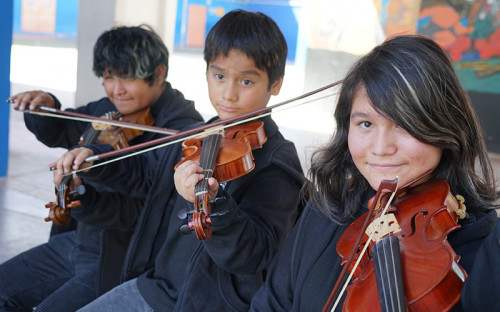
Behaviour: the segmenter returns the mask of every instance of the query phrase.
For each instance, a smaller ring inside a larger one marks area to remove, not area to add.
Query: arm
[[[50,147],[56,147],[71,148],[79,142],[81,136],[89,126],[89,123],[52,117],[42,116],[26,113],[24,116],[26,126],[37,138],[41,142]],[[15,109],[23,111],[27,110],[32,111],[38,111],[37,106],[42,106],[60,109],[62,104],[52,94],[41,91],[30,91],[11,96],[8,100],[12,102]],[[102,110],[113,109],[112,104],[105,101],[98,101],[76,109],[68,109],[68,111],[76,111],[83,114],[91,115]]]
[[[92,168],[85,172],[79,172],[78,176],[91,183],[104,185],[124,195],[140,198],[145,198],[148,192],[151,180],[158,165],[158,161],[169,148],[165,148],[159,151],[154,151],[130,157],[98,167]],[[91,156],[112,150],[110,145],[94,145],[84,147],[76,148],[65,153],[53,166],[57,168],[56,171],[69,173],[73,170],[85,169],[92,165],[92,162],[85,162],[85,159]],[[106,161],[113,158],[109,158],[102,161]],[[171,148],[175,152],[176,148]]]
[[[82,185],[86,187],[83,194],[78,195],[72,198],[72,202],[80,201],[80,205],[72,208],[72,216],[79,221],[109,229],[129,230],[134,227],[144,202],[143,198],[135,198],[114,192],[105,186],[100,184],[93,185],[89,183],[84,183],[77,175],[73,175],[71,180],[68,184],[71,190],[74,190]],[[59,166],[59,170],[54,170],[54,183],[57,187],[63,180],[62,170]]]
[[[254,312],[259,311],[281,311],[285,312],[292,311],[293,303],[293,282],[295,278],[293,275],[292,263],[291,259],[293,252],[293,245],[296,239],[297,232],[295,227],[274,259],[266,276],[266,280],[252,299],[250,310]]]
[[[283,245],[270,265],[266,275],[266,279],[264,283],[253,298],[251,304],[250,311],[293,311],[294,301],[294,286],[297,281],[296,270],[293,266],[294,263],[300,263],[300,261],[292,261],[294,255],[300,256],[300,252],[295,251],[295,247],[300,239],[302,230],[308,213],[307,208],[297,224],[293,229]]]
[[[270,262],[296,220],[298,211],[300,184],[284,170],[274,165],[270,165],[255,174],[249,174],[231,183],[238,183],[239,187],[231,192],[231,185],[222,195],[227,199],[221,203],[214,204],[212,208],[213,212],[221,212],[228,211],[225,215],[212,217],[213,233],[211,238],[202,242],[213,261],[223,269],[233,273],[242,274],[253,274],[266,268]],[[179,194],[183,195],[183,190],[179,191],[179,185],[184,185],[180,180],[183,174],[180,166],[174,176]],[[199,174],[194,169],[193,174],[195,178],[186,178],[194,181]],[[189,203],[187,207],[191,209],[193,204]],[[186,168],[192,166],[187,164]]]
[[[72,209],[72,215],[79,221],[96,226],[109,229],[129,230],[134,228],[145,200],[138,198],[128,197],[118,193],[112,192],[99,192],[92,185],[86,184],[86,193],[74,199],[81,201],[81,206]]]
[[[479,248],[476,254],[472,270],[469,272],[462,291],[461,301],[464,311],[500,311],[500,301],[498,298],[498,292],[500,288],[500,268],[499,264],[500,256],[500,222],[497,222],[495,229],[488,235]]]
[[[223,192],[227,200],[219,206],[214,204],[214,211],[229,211],[226,215],[213,218],[213,235],[211,239],[202,241],[211,258],[222,268],[234,273],[245,274],[251,274],[266,269],[297,219],[301,185],[282,169],[275,166],[270,167],[256,174],[241,196],[239,202],[228,192]],[[247,261],[251,258],[255,261]]]

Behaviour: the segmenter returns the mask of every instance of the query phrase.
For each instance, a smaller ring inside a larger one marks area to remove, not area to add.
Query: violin
[[[85,193],[85,189],[84,185],[77,186],[76,190],[71,191],[69,186],[72,176],[65,176],[59,185],[57,189],[56,202],[51,202],[45,205],[46,208],[49,208],[49,215],[43,219],[47,222],[52,221],[54,225],[58,226],[63,225],[68,223],[71,217],[70,209],[81,205],[81,202],[79,200],[73,201],[73,198],[78,195],[81,195]]]
[[[255,165],[253,161],[252,150],[261,148],[267,140],[264,130],[264,125],[262,121],[254,121],[231,127],[224,130],[212,130],[209,135],[202,137],[186,139],[182,144],[182,148],[184,156],[175,168],[187,160],[199,161],[200,165],[203,169],[204,178],[195,185],[195,196],[194,209],[190,211],[182,211],[177,215],[182,218],[190,217],[187,225],[180,229],[182,233],[188,233],[192,231],[196,233],[197,238],[201,240],[210,238],[212,233],[211,218],[216,214],[212,214],[211,207],[212,202],[208,198],[208,178],[213,177],[220,183],[224,183],[238,178],[248,173],[254,169]]]
[[[142,134],[144,131],[139,129],[125,128],[94,122],[91,127],[83,134],[78,145],[101,144],[110,144],[115,151],[129,146],[129,141]],[[44,206],[49,209],[49,214],[45,219],[46,222],[52,221],[56,225],[63,225],[68,223],[71,216],[70,209],[82,205],[79,200],[73,201],[75,196],[85,194],[85,187],[81,184],[74,191],[70,191],[69,184],[71,180],[71,175],[64,177],[57,189],[55,202],[50,202]],[[146,125],[150,126],[155,122],[148,106],[147,108],[129,115],[123,116],[118,112],[108,112],[103,117],[113,120],[117,120],[129,123]]]
[[[86,135],[82,136],[80,145],[89,144],[108,144],[112,146],[115,151],[129,146],[128,142],[138,136],[143,134],[144,131],[140,129],[126,128],[95,122],[92,122],[92,126]],[[131,114],[123,116],[118,112],[109,112],[105,114],[105,117],[113,120],[117,120],[133,124],[138,124],[151,126],[154,122],[154,118],[151,113],[149,107],[147,108]]]
[[[347,293],[343,306],[343,311],[449,311],[459,300],[462,287],[468,274],[458,263],[460,258],[454,251],[447,240],[447,235],[461,226],[457,223],[465,208],[462,201],[451,194],[449,184],[442,180],[429,180],[429,181],[397,191],[392,202],[387,204],[388,194],[379,197],[374,205],[379,205],[375,210],[375,217],[365,231],[362,224],[369,212],[351,224],[341,236],[337,244],[337,252],[342,258],[342,264],[347,265],[353,277],[352,283],[347,288]],[[355,268],[345,260],[349,251],[354,251],[354,260],[359,260],[359,266]],[[356,237],[360,231],[364,232],[360,244],[355,244]],[[380,206],[388,204],[388,213],[382,215]],[[360,246],[368,245],[368,253],[360,254]]]
[[[315,90],[310,91],[299,96],[286,100],[282,102],[236,116],[221,120],[216,121],[211,124],[205,125],[180,132],[176,132],[168,136],[137,144],[123,149],[119,151],[112,151],[88,157],[85,161],[87,162],[91,162],[128,153],[130,154],[127,156],[122,156],[122,158],[134,156],[130,152],[142,149],[149,151],[155,149],[179,142],[176,139],[183,138],[192,135],[196,135],[200,132],[216,126],[230,125],[247,120],[251,120],[259,116],[269,115],[273,109],[286,105],[324,91],[343,83],[343,79],[338,81],[333,82]],[[94,166],[90,166],[84,170],[89,170]],[[77,173],[82,169],[73,171],[73,173]],[[102,166],[104,163],[100,163]]]

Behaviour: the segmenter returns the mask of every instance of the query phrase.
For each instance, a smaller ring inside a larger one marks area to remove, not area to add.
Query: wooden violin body
[[[81,205],[80,200],[72,201],[75,196],[83,194],[85,191],[85,187],[82,185],[80,185],[73,191],[70,190],[69,183],[71,179],[71,176],[66,176],[63,180],[59,186],[57,191],[56,198],[56,202],[51,202],[45,205],[46,208],[49,208],[49,215],[45,219],[46,223],[52,221],[56,226],[67,224],[69,221],[71,216],[70,209]]]
[[[227,182],[238,178],[250,172],[254,167],[252,152],[253,149],[261,148],[267,139],[263,127],[263,122],[256,121],[237,126],[231,127],[225,130],[216,154],[215,165],[213,176],[219,183]],[[205,137],[200,138],[193,138],[186,140],[182,143],[182,147],[185,157],[183,157],[176,167],[187,160],[200,161],[202,146]]]
[[[129,141],[142,134],[145,131],[136,129],[118,127],[96,122],[93,122],[91,127],[88,132],[83,135],[80,144],[108,144],[112,146],[114,150],[117,150],[125,148],[129,146]],[[147,108],[129,115],[122,116],[119,112],[109,112],[104,117],[114,120],[117,120],[127,122],[131,124],[151,125],[155,122],[148,106]]]
[[[389,209],[388,216],[378,219],[382,225],[376,227],[368,227],[362,239],[362,245],[369,243],[371,248],[380,243],[372,241],[366,242],[371,231],[378,231],[381,240],[388,236],[397,237],[398,247],[400,251],[397,256],[401,264],[402,280],[406,305],[403,311],[448,311],[458,302],[461,290],[467,275],[465,271],[458,263],[459,258],[449,244],[446,236],[451,232],[459,228],[457,212],[461,205],[450,192],[448,183],[441,180],[430,180],[414,187],[410,187],[397,194]],[[364,254],[359,265],[354,272],[352,284],[348,286],[346,298],[343,307],[343,311],[380,311],[382,305],[375,272],[374,263],[374,251]],[[338,254],[345,258],[353,246],[355,238],[354,233],[359,233],[362,227],[363,216],[348,227],[339,240],[337,247]]]
[[[211,237],[211,206],[208,197],[208,178],[213,177],[220,183],[227,182],[238,178],[250,172],[255,166],[253,161],[252,150],[259,148],[266,142],[267,138],[264,131],[263,122],[259,121],[254,121],[225,129],[223,133],[220,132],[200,138],[196,138],[188,139],[182,143],[184,156],[175,168],[187,160],[199,161],[201,166],[204,170],[204,179],[199,182],[195,187],[195,197],[194,210],[187,213],[191,219],[188,223],[189,229],[194,230],[198,239],[206,239]]]
[[[99,144],[110,144],[116,150],[128,147],[129,141],[142,134],[143,130],[132,129],[106,125],[101,123],[92,123],[92,127],[84,133],[79,143],[80,145]],[[63,225],[69,222],[71,215],[70,209],[81,205],[80,201],[73,201],[73,198],[84,193],[85,189],[83,185],[78,186],[75,191],[71,191],[69,185],[72,176],[64,177],[58,188],[55,202],[50,202],[44,206],[49,209],[49,215],[45,219],[46,222],[52,221],[56,225]],[[149,107],[145,109],[129,115],[123,116],[118,112],[108,112],[104,117],[109,119],[125,121],[125,122],[149,125],[155,123]]]

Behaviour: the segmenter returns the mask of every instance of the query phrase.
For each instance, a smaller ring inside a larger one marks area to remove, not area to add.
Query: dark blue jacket
[[[52,234],[76,228],[82,247],[92,252],[99,253],[98,291],[101,294],[119,284],[123,262],[135,225],[140,210],[144,203],[144,197],[134,197],[116,192],[99,181],[88,183],[84,181],[86,188],[85,194],[76,198],[82,201],[82,206],[72,209],[72,221],[71,226],[53,227]],[[49,117],[44,117],[26,114],[25,121],[28,129],[34,133],[39,141],[50,147],[72,148],[80,141],[80,137],[89,127],[88,123]],[[165,82],[166,88],[162,95],[150,108],[155,121],[154,126],[172,129],[179,129],[203,120],[201,116],[195,109],[193,102],[185,99],[182,93],[172,88],[169,83]],[[109,111],[116,111],[115,107],[107,97],[75,109],[67,110],[94,116],[102,116]],[[164,136],[153,132],[145,132],[128,143],[133,145]],[[110,145],[101,145],[102,151],[111,151]],[[116,215],[114,207],[121,207],[122,214]],[[97,222],[92,218],[97,214],[102,222]],[[54,97],[57,109],[61,107],[59,101]],[[116,227],[116,219],[121,220],[121,224]],[[78,225],[75,219],[79,220]]]
[[[131,276],[141,274],[138,280],[139,290],[150,306],[159,311],[244,311],[248,309],[251,298],[262,282],[265,270],[297,219],[300,205],[299,196],[304,177],[294,144],[285,140],[270,117],[262,118],[268,139],[262,148],[253,151],[255,169],[241,178],[226,183],[220,195],[225,197],[225,201],[213,205],[213,212],[228,212],[222,216],[212,217],[213,233],[211,239],[200,241],[193,234],[181,234],[179,230],[187,221],[177,217],[177,211],[184,209],[192,209],[192,205],[176,194],[173,182],[173,168],[181,156],[179,144],[156,151],[162,155],[153,172],[148,166],[146,157],[142,164],[143,172],[133,170],[132,174],[136,179],[134,183],[119,188],[133,194],[149,191],[134,234],[125,265]],[[92,179],[104,178],[107,174],[103,171]],[[132,166],[136,168],[142,167],[138,163]],[[174,156],[175,149],[179,153]]]
[[[250,311],[321,311],[342,269],[340,257],[337,253],[336,247],[340,236],[350,224],[337,224],[326,217],[310,202],[306,207],[298,222],[284,245],[272,263],[266,282],[254,297]],[[469,275],[462,292],[462,300],[469,283],[475,279],[473,271],[487,259],[478,250],[482,243],[493,244],[485,239],[493,230],[498,221],[496,211],[492,211],[477,219],[473,215],[468,219],[460,220],[461,228],[448,234],[448,240],[451,246],[460,258],[459,263]],[[496,304],[496,309],[490,309],[483,305],[481,311],[498,311],[498,297],[483,301]],[[462,309],[463,300],[452,311],[480,311],[473,309]],[[479,307],[483,296],[475,290],[474,294],[479,296],[475,299]],[[497,239],[494,253],[497,260],[500,256],[499,248]],[[344,295],[335,311],[341,311]],[[499,281],[497,276],[496,288],[489,293],[498,292]],[[495,271],[499,272],[497,264]],[[482,285],[486,288],[491,286]]]

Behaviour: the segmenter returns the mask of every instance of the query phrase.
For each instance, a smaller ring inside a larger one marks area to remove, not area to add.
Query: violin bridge
[[[207,136],[217,134],[224,135],[224,126],[217,126],[209,128],[208,128],[203,131],[204,136]]]
[[[377,218],[368,226],[365,232],[369,237],[373,234],[373,241],[376,242],[380,241],[385,235],[396,233],[401,231],[401,228],[394,214],[388,213]]]

